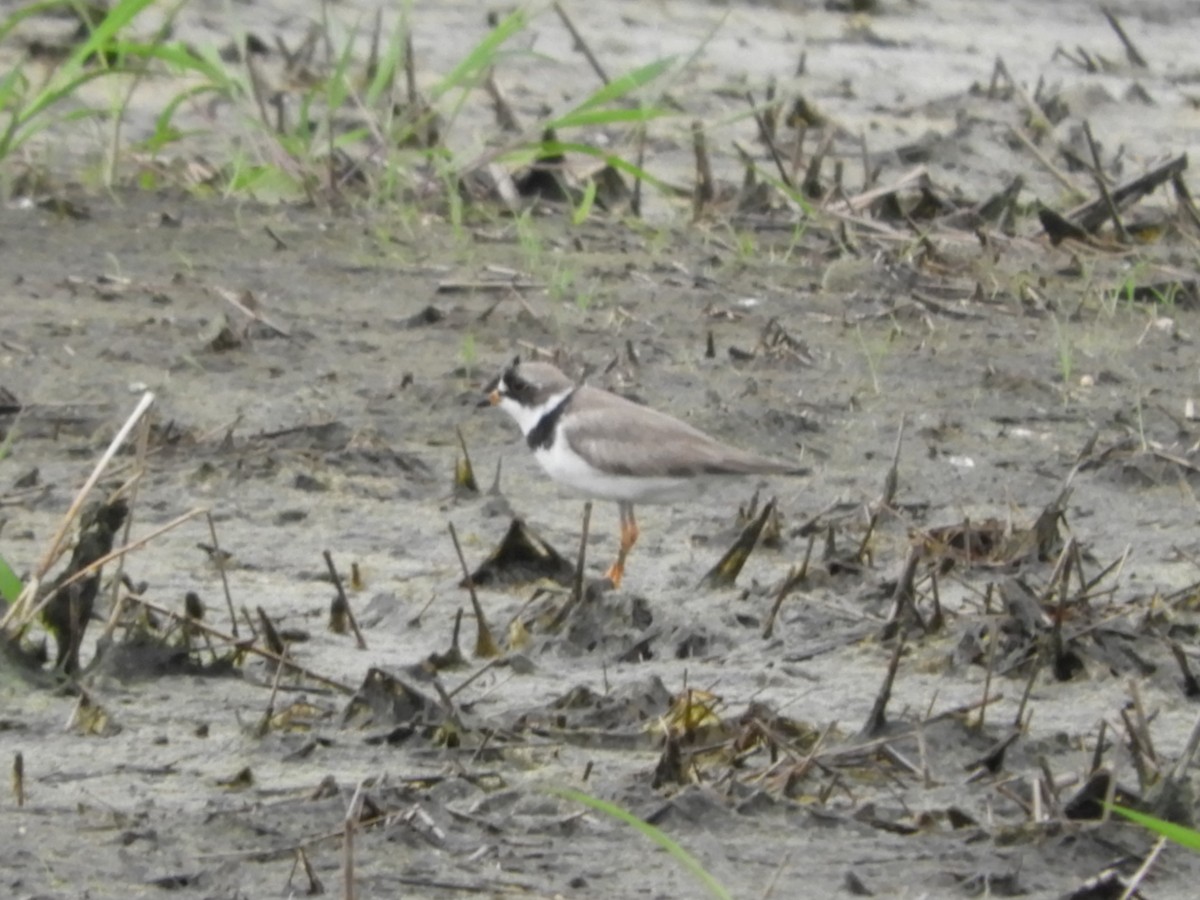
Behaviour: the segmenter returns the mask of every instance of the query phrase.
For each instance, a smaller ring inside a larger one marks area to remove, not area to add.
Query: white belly
[[[554,481],[579,494],[600,499],[641,503],[660,503],[692,497],[702,490],[708,478],[648,477],[608,474],[595,469],[571,450],[563,438],[559,436],[550,447],[536,450],[534,454],[539,464]]]

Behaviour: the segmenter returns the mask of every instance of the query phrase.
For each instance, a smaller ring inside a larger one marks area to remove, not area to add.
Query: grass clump
[[[226,49],[196,46],[168,38],[183,4],[170,8],[149,38],[133,36],[152,0],[119,0],[98,22],[89,20],[84,9],[70,0],[40,0],[0,21],[0,39],[11,38],[32,19],[68,10],[80,18],[81,28],[41,84],[30,73],[39,67],[24,59],[0,79],[0,162],[27,146],[31,139],[86,118],[110,117],[113,124],[107,141],[108,183],[117,181],[120,162],[137,162],[131,183],[151,189],[182,178],[191,189],[212,188],[227,195],[332,200],[351,194],[372,199],[447,197],[452,218],[461,223],[464,179],[496,161],[520,167],[573,152],[603,160],[607,166],[654,185],[660,182],[619,154],[584,139],[560,140],[558,135],[592,129],[640,126],[668,112],[633,100],[636,93],[663,77],[674,66],[671,58],[656,60],[612,80],[566,110],[547,114],[517,134],[493,134],[485,151],[456,149],[451,142],[463,111],[513,54],[512,39],[529,28],[530,16],[520,9],[502,18],[424,93],[417,85],[412,31],[406,12],[387,33],[377,13],[368,60],[355,52],[362,42],[363,28],[339,29],[326,8],[298,49],[279,48],[268,57],[244,33]],[[124,145],[121,128],[139,87],[150,74],[167,74],[179,88],[152,114],[153,130]],[[82,91],[90,82],[118,75],[131,76],[119,82],[108,109],[88,105]],[[586,221],[597,201],[595,184],[583,185],[571,211],[575,221]],[[201,149],[214,163],[196,166],[168,165],[161,156],[169,150],[197,160]],[[231,118],[213,125],[214,111]]]

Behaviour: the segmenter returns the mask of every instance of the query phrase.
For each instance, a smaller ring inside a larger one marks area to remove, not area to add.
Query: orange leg
[[[634,508],[632,503],[621,501],[619,505],[620,525],[620,546],[617,560],[608,569],[606,576],[612,583],[614,588],[619,587],[623,576],[626,558],[639,537],[639,532],[634,513]]]

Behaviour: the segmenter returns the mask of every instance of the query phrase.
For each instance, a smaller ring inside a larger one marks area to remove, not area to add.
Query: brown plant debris
[[[470,582],[481,587],[510,587],[535,581],[545,578],[565,586],[570,584],[574,573],[574,567],[552,547],[531,530],[523,520],[514,517],[500,543],[485,560],[470,576]]]

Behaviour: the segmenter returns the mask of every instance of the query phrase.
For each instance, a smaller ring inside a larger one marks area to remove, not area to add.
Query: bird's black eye
[[[509,369],[504,375],[502,380],[503,388],[501,392],[521,402],[528,402],[536,391],[536,386],[524,378],[514,369]]]

